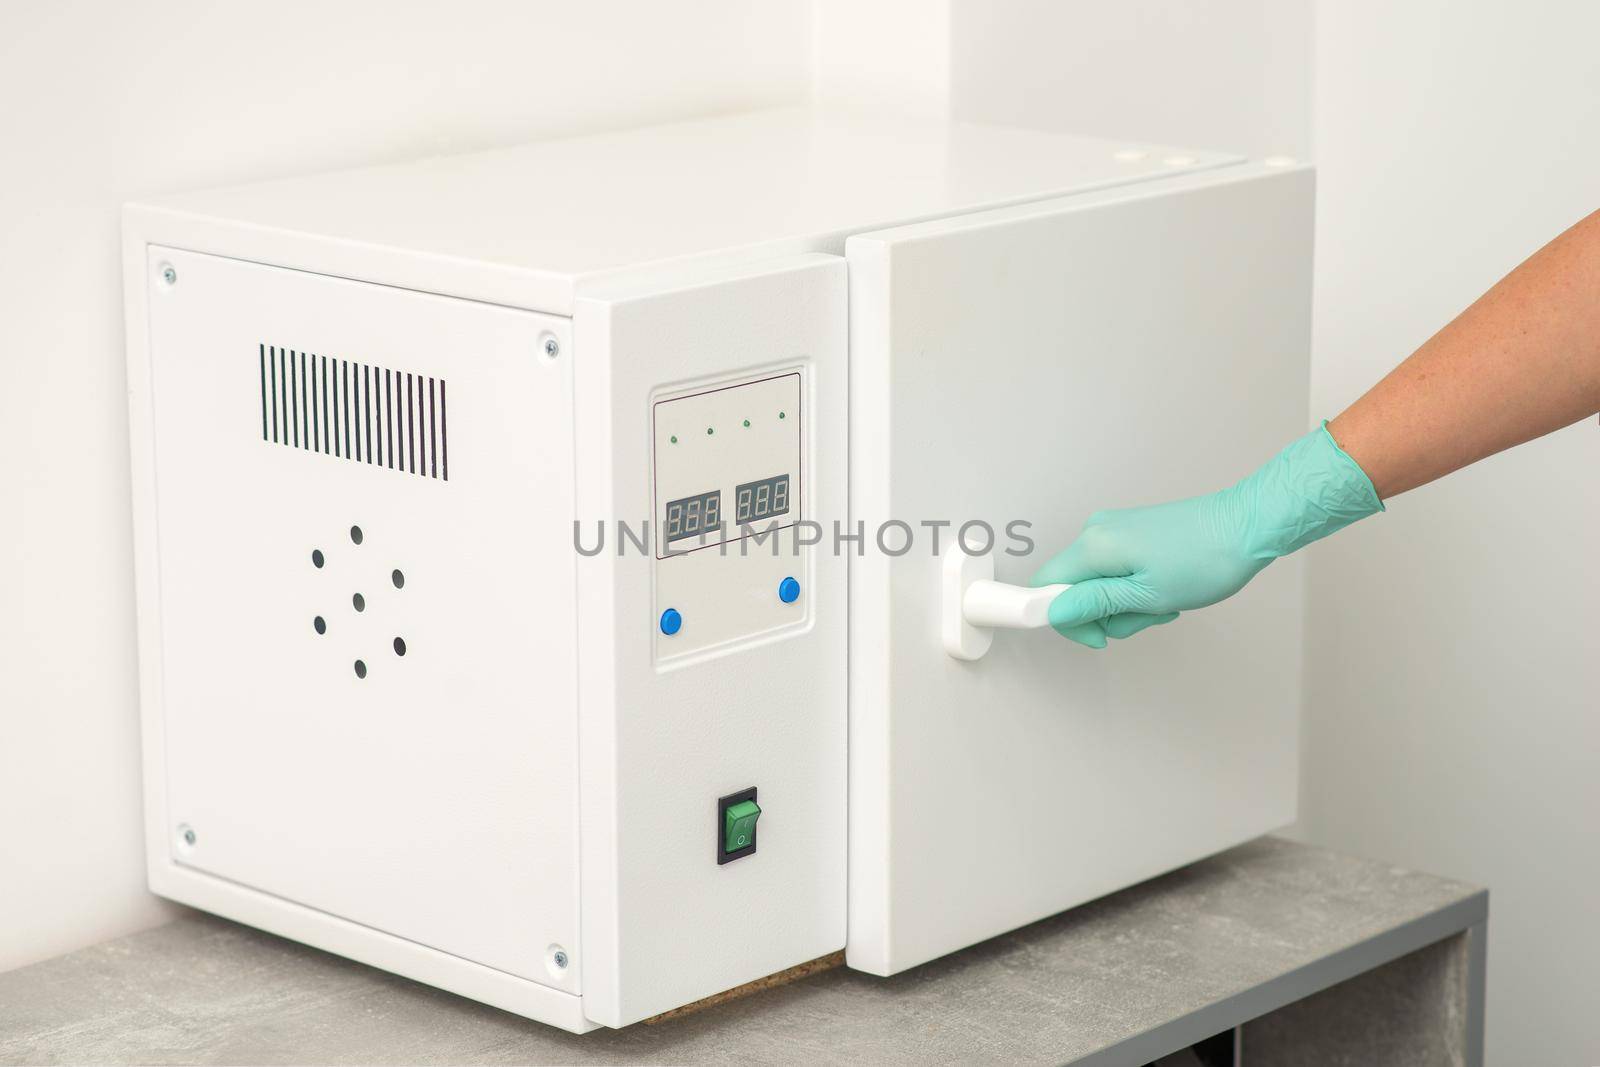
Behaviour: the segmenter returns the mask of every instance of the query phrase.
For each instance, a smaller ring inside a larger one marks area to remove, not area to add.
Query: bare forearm
[[[1328,426],[1334,438],[1365,470],[1382,498],[1387,498],[1424,484],[1499,451],[1553,431],[1600,411],[1600,214],[1587,217],[1533,255],[1433,337]]]

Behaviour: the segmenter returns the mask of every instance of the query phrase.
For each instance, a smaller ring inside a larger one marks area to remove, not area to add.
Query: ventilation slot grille
[[[260,345],[261,417],[263,441],[378,466],[406,473],[445,480],[449,477],[445,380],[336,358],[264,345]]]

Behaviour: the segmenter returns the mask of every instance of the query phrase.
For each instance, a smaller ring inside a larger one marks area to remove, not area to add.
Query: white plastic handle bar
[[[1070,586],[1060,584],[1041,587],[1022,587],[990,580],[976,580],[967,587],[962,600],[963,615],[968,623],[976,627],[1018,629],[1039,628],[1048,625],[1048,609],[1051,602]]]
[[[942,642],[948,654],[958,659],[977,660],[987,653],[993,641],[994,628],[1021,629],[1040,628],[1048,625],[1048,607],[1052,600],[1071,586],[1060,584],[1038,587],[1022,587],[993,580],[994,564],[992,555],[970,556],[955,546],[944,559],[942,578]]]

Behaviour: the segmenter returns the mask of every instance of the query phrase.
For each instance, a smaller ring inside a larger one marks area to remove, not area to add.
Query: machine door
[[[855,968],[888,975],[1279,828],[1295,818],[1303,595],[1299,561],[1277,561],[1236,598],[1096,653],[1047,630],[998,630],[982,658],[957,659],[942,640],[942,597],[952,537],[967,524],[966,547],[988,554],[998,581],[1023,584],[1044,560],[1071,541],[1091,512],[1201,494],[1234,482],[1307,428],[1313,174],[1308,169],[1241,166],[851,237],[848,243],[851,328],[851,512],[868,530],[863,556],[851,560],[850,796],[848,961]]]

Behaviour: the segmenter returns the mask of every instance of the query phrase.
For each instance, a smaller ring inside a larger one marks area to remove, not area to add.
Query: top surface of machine
[[[842,239],[851,233],[1234,163],[1235,157],[1010,128],[794,108],[749,113],[534,143],[502,149],[165,197],[134,209],[179,216],[198,224],[220,219],[245,233],[235,254],[291,266],[568,315],[585,285],[645,266],[710,256],[736,263],[743,253],[762,256],[807,251],[842,252]],[[422,284],[418,258],[427,259],[430,283]]]

